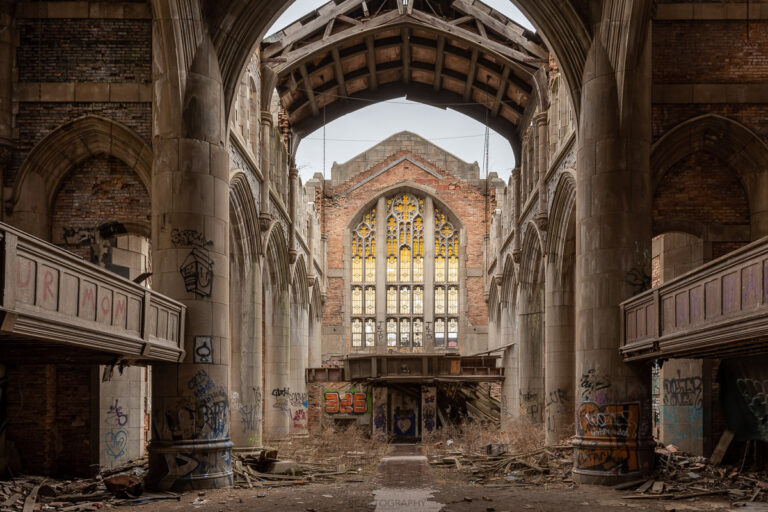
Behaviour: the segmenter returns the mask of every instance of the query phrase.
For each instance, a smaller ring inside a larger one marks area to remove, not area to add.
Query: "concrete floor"
[[[131,507],[120,507],[127,512],[164,512],[198,510],[202,512],[242,512],[249,511],[288,512],[319,512],[358,511],[383,512],[494,512],[524,510],[562,512],[624,511],[631,509],[642,511],[697,511],[734,510],[754,512],[768,512],[768,505],[756,504],[750,507],[731,508],[729,501],[718,499],[688,501],[624,500],[620,498],[628,493],[600,487],[582,486],[573,489],[507,484],[479,486],[459,480],[456,471],[431,469],[419,445],[393,445],[387,456],[382,458],[375,475],[361,481],[309,485],[297,487],[217,490],[184,495],[180,502],[164,502]]]

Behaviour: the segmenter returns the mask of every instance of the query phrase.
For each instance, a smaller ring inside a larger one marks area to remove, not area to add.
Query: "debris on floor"
[[[101,470],[94,478],[62,481],[50,477],[20,476],[11,480],[0,482],[0,510],[25,512],[42,511],[85,512],[118,506],[180,499],[179,495],[171,493],[144,493],[142,476],[146,473],[147,458],[140,458],[118,467]]]
[[[744,472],[740,466],[719,466],[712,464],[709,459],[685,454],[672,444],[664,448],[656,447],[656,470],[653,477],[625,483],[614,487],[618,490],[635,492],[623,496],[624,499],[633,500],[663,499],[670,500],[681,500],[718,495],[736,502],[734,506],[760,501],[768,501],[768,475],[764,472]]]

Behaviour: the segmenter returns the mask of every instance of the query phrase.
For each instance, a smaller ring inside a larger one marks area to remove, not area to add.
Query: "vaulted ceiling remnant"
[[[487,119],[490,127],[513,141],[533,93],[533,76],[537,69],[548,62],[549,52],[539,37],[478,0],[333,0],[265,40],[262,49],[266,84],[274,84],[297,137],[308,134],[327,122],[374,102],[404,96],[415,101],[455,109],[484,123]]]

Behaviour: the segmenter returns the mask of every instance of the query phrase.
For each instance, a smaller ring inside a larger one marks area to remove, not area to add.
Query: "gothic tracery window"
[[[435,207],[435,268],[434,272],[435,292],[434,300],[435,310],[435,325],[434,330],[435,346],[439,347],[458,348],[458,326],[459,294],[459,241],[458,234],[453,225],[439,209]]]
[[[351,323],[352,347],[373,347],[375,343],[376,292],[375,287],[376,276],[375,237],[375,221],[376,213],[374,208],[370,213],[366,214],[352,235],[352,313],[353,317]]]
[[[434,231],[431,219],[427,230],[425,198],[405,191],[378,203],[384,206],[379,214],[384,226],[380,228],[381,240],[379,271],[383,273],[384,289],[376,289],[376,208],[367,213],[352,234],[351,325],[351,344],[353,349],[374,347],[378,340],[388,348],[399,350],[421,349],[430,337],[438,348],[458,348],[459,322],[459,233],[440,209],[434,207]],[[435,246],[434,258],[426,259],[425,246]],[[378,319],[376,308],[376,300],[382,301]]]

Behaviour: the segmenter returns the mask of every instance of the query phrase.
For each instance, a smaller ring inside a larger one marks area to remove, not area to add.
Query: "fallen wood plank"
[[[728,448],[733,440],[735,433],[729,430],[725,430],[722,435],[710,459],[711,464],[716,465],[720,464]]]
[[[705,491],[700,492],[676,495],[670,499],[677,500],[695,497],[706,496],[710,495],[725,494],[731,492],[731,489],[723,489],[719,490]]]
[[[25,500],[22,512],[33,512],[37,499],[37,495],[42,483],[36,485],[32,490]]]
[[[676,496],[675,494],[635,494],[633,495],[622,496],[622,499],[661,499],[672,498]]]
[[[625,490],[639,485],[647,482],[647,481],[644,477],[643,479],[635,480],[628,482],[627,482],[613,486],[612,489],[617,490]]]
[[[635,491],[638,493],[644,493],[649,490],[654,483],[654,479],[649,479],[651,480],[648,480]]]

